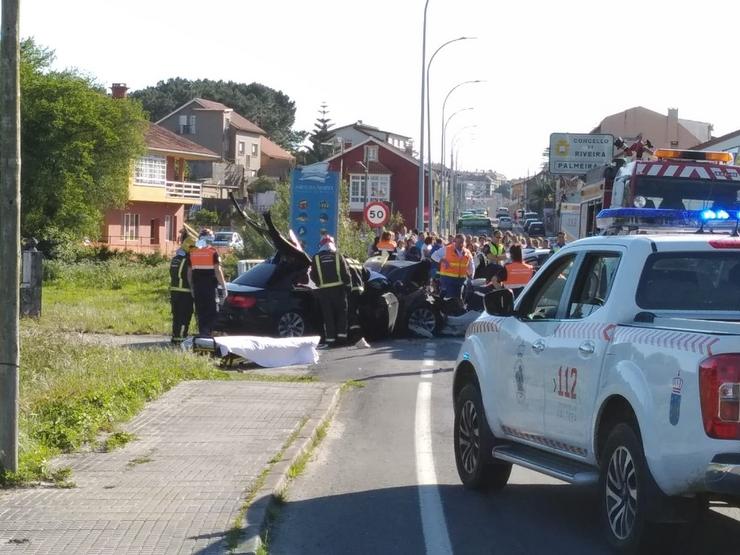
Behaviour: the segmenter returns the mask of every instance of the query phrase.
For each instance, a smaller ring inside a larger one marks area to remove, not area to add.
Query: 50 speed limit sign
[[[387,223],[390,217],[390,209],[382,202],[375,201],[366,205],[364,212],[364,217],[369,226],[374,227],[382,227]]]

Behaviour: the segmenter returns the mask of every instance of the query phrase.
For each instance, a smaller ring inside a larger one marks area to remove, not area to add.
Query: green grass
[[[17,473],[0,472],[0,485],[9,486],[45,481],[61,483],[69,478],[68,470],[52,468],[49,464],[53,457],[62,453],[78,451],[85,444],[92,444],[100,432],[114,432],[117,425],[128,420],[141,410],[146,402],[156,398],[183,380],[202,379],[242,379],[241,375],[217,370],[211,359],[171,349],[140,350],[108,347],[76,343],[63,334],[50,332],[44,326],[24,321],[21,331],[21,352],[19,420],[19,469]]]
[[[109,435],[102,443],[101,448],[105,453],[122,447],[136,439],[136,435],[125,431],[116,431]]]
[[[171,319],[169,301],[169,272],[167,262],[154,265],[114,260],[103,262],[83,262],[75,264],[67,264],[51,261],[45,264],[45,278],[42,295],[42,315],[38,323],[49,329],[65,331],[123,334],[167,334],[171,328]]]

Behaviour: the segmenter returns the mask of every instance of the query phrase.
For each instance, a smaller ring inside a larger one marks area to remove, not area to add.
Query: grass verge
[[[21,351],[19,425],[19,469],[16,473],[0,472],[0,485],[5,487],[45,482],[64,483],[69,477],[68,469],[54,469],[50,464],[52,458],[63,453],[75,452],[85,445],[92,444],[100,432],[115,432],[117,425],[128,420],[141,410],[146,402],[154,399],[184,380],[205,379],[244,379],[239,375],[216,369],[210,359],[170,349],[139,350],[75,343],[63,334],[54,333],[32,322],[24,321],[21,330]],[[118,434],[110,447],[117,446],[132,438]]]

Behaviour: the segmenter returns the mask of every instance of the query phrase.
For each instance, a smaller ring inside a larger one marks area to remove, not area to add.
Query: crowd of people
[[[414,261],[429,260],[433,267],[432,282],[445,297],[459,297],[462,286],[468,279],[485,279],[487,284],[493,287],[524,287],[534,273],[534,268],[524,262],[524,254],[537,249],[545,249],[553,253],[566,244],[564,232],[558,232],[556,241],[551,243],[547,238],[528,237],[508,231],[497,230],[491,235],[449,235],[444,238],[435,233],[402,227],[396,231],[383,231],[368,247],[368,257],[387,253],[389,259]]]

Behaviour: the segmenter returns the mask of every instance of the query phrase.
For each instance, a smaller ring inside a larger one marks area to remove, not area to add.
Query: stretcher
[[[221,337],[195,336],[185,340],[182,345],[184,349],[218,358],[222,367],[231,367],[247,362],[251,362],[266,368],[272,368],[296,365],[304,365],[318,363],[319,355],[317,348],[320,340],[320,336],[312,336],[288,338],[276,338],[256,336],[225,336]]]

